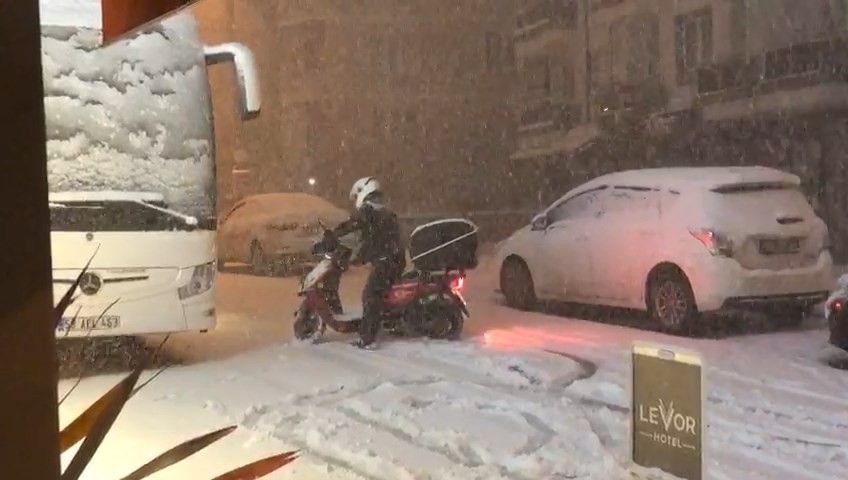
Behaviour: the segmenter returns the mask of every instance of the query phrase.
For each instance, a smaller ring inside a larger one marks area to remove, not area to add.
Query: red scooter
[[[464,269],[446,268],[441,272],[423,271],[417,268],[404,274],[384,296],[384,308],[380,315],[381,327],[390,334],[409,337],[426,336],[436,339],[456,340],[460,337],[465,319],[469,314],[466,303],[461,293],[466,276]],[[362,312],[343,313],[338,290],[342,273],[348,270],[353,249],[342,244],[331,231],[322,225],[325,237],[313,245],[312,253],[323,258],[303,279],[298,294],[304,298],[295,315],[294,334],[297,339],[317,343],[322,337],[328,325],[332,330],[342,333],[354,333],[359,331]],[[476,257],[476,237],[473,251]]]

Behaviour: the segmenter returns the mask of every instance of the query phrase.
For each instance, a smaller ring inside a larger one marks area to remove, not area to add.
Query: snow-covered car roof
[[[317,215],[326,221],[337,222],[346,218],[348,213],[323,198],[305,193],[295,192],[293,193],[278,193],[260,194],[246,197],[236,205],[252,205],[250,215],[252,219],[265,222],[288,221],[302,221],[309,217]]]
[[[605,185],[639,186],[656,188],[709,190],[723,186],[746,183],[783,183],[793,185],[800,185],[800,178],[796,175],[768,167],[758,166],[730,166],[728,167],[677,167],[630,170],[612,173],[596,178],[581,186],[580,190],[590,189]]]
[[[68,191],[64,192],[54,192],[49,194],[48,198],[51,203],[74,202],[125,202],[129,201],[159,203],[164,203],[165,199],[161,193],[149,192],[100,191]]]

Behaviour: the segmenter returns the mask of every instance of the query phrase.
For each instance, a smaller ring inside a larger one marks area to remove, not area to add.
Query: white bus
[[[80,282],[77,295],[57,327],[56,338],[137,335],[209,330],[215,328],[216,224],[216,199],[214,126],[207,66],[227,62],[234,66],[244,120],[259,114],[260,100],[255,64],[251,52],[241,44],[203,45],[190,9],[115,44],[100,49],[100,10],[87,11],[86,4],[99,8],[99,2],[75,3],[72,9],[62,9],[71,0],[41,0],[42,50],[44,74],[54,298],[57,303],[90,262]]]
[[[81,274],[76,300],[60,323],[57,334],[71,336],[94,335],[133,335],[149,333],[207,330],[215,326],[215,231],[199,223],[199,219],[170,210],[162,194],[145,192],[102,192],[59,192],[50,194],[54,293],[56,298],[72,286]],[[83,274],[83,268],[90,260],[90,267]]]

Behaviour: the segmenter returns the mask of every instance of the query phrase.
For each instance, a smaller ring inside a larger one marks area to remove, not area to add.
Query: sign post
[[[703,408],[704,402],[702,361],[697,354],[677,349],[637,343],[632,347],[631,451],[633,463],[642,467],[658,469],[686,480],[702,480],[704,476],[704,441]]]

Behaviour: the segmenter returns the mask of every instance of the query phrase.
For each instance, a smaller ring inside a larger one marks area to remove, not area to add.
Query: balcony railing
[[[591,10],[592,12],[620,5],[620,4],[624,3],[624,0],[591,0]]]
[[[526,106],[520,115],[520,121],[519,130],[524,131],[544,129],[542,130],[562,130],[566,131],[572,128],[580,122],[581,112],[579,107],[560,101],[548,98],[540,101],[535,102]]]
[[[640,113],[645,113],[662,110],[666,107],[668,99],[665,89],[659,80],[648,80],[634,83],[597,86],[593,89],[593,102],[596,112],[601,113],[629,111]]]
[[[540,0],[518,14],[516,22],[516,28],[514,36],[515,41],[527,41],[551,29],[572,29],[576,27],[578,19],[579,5],[578,0]]]
[[[737,59],[704,67],[697,70],[697,92],[702,103],[714,103],[734,100],[781,91],[785,91],[825,84],[840,83],[848,83],[848,40],[841,38],[833,40],[808,42],[770,51],[742,60]]]

